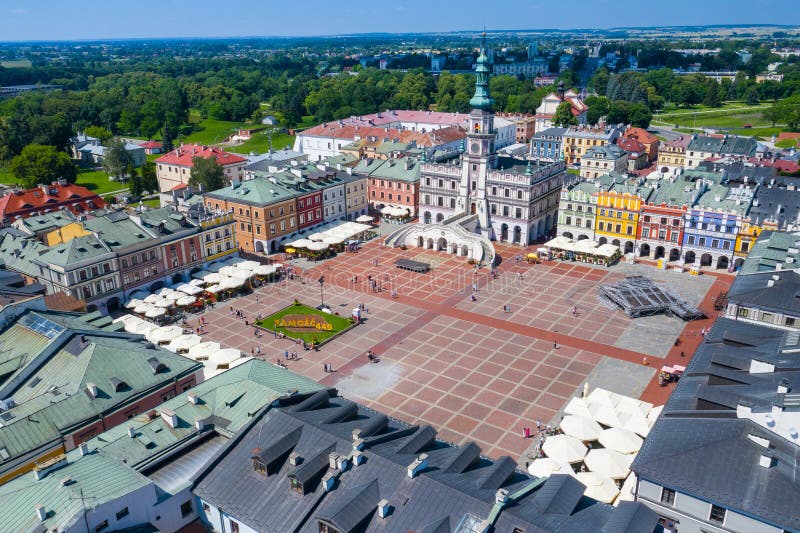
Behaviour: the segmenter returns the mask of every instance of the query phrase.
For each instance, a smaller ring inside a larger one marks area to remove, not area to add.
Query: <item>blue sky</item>
[[[217,0],[84,0],[77,2],[61,0],[0,0],[0,41],[127,38],[134,37],[296,36],[375,32],[421,32],[488,29],[574,28],[670,25],[774,23],[781,24],[800,24],[796,0],[657,0],[653,2],[638,0],[572,0],[568,2],[548,0],[235,0],[224,2]]]

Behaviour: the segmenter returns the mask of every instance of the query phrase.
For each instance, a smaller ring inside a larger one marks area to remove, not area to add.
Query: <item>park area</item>
[[[319,310],[296,301],[294,304],[255,322],[257,326],[272,332],[281,333],[289,338],[302,340],[312,345],[318,345],[355,326],[355,322],[349,317],[344,318],[332,313]]]

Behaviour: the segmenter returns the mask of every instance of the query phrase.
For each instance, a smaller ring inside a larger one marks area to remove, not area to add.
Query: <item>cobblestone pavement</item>
[[[679,351],[691,354],[700,340],[699,329],[711,325],[711,319],[664,328],[667,334],[676,336],[682,328],[680,347],[671,342],[659,353],[644,357],[626,331],[639,325],[619,311],[610,310],[597,300],[597,284],[624,277],[623,268],[599,269],[570,263],[518,264],[513,259],[522,249],[500,245],[496,248],[505,261],[499,268],[499,278],[492,280],[485,268],[477,271],[463,259],[432,251],[388,249],[373,241],[356,254],[344,254],[305,269],[300,277],[259,288],[254,294],[227,301],[206,312],[206,338],[249,353],[259,346],[262,358],[275,363],[286,351],[298,350],[299,358],[288,362],[289,369],[338,389],[345,396],[410,423],[430,423],[438,429],[440,438],[459,444],[472,439],[491,457],[523,455],[530,442],[521,437],[522,428],[538,421],[553,420],[568,399],[579,391],[589,375],[604,376],[597,383],[611,381],[621,365],[597,365],[607,358],[641,367],[630,387],[645,400],[662,405],[672,387],[659,387],[654,376],[662,364],[687,363]],[[323,299],[334,311],[346,316],[361,302],[367,307],[366,322],[324,345],[319,352],[306,351],[289,340],[266,334],[256,337],[254,329],[244,323],[286,307],[295,299],[316,306],[321,298],[318,280],[324,274]],[[730,276],[707,276],[692,290],[703,291],[702,309],[709,310],[715,295],[730,284]],[[393,268],[393,261],[401,257],[422,260],[435,264],[431,274],[415,274]],[[645,337],[660,325],[655,317],[641,327]],[[384,286],[382,292],[370,292],[367,274]],[[367,350],[374,350],[381,362],[372,365],[366,357]],[[245,318],[236,318],[229,307],[243,310]],[[324,362],[333,366],[334,373],[324,373]],[[473,282],[477,289],[475,303],[471,299]],[[571,305],[578,305],[577,317],[570,312]],[[655,268],[645,267],[657,279]],[[503,311],[503,305],[510,305],[510,314]]]

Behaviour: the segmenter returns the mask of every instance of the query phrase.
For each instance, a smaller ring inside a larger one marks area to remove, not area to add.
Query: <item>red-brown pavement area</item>
[[[298,351],[299,359],[287,361],[289,369],[336,388],[345,396],[409,423],[429,423],[438,429],[440,438],[457,443],[473,440],[490,456],[510,455],[517,459],[530,443],[521,437],[521,427],[552,419],[604,356],[660,368],[662,364],[684,363],[700,342],[699,329],[710,327],[710,319],[687,324],[680,343],[664,358],[649,356],[612,345],[631,319],[598,303],[595,285],[622,277],[616,270],[592,268],[566,263],[531,265],[513,260],[524,249],[501,245],[496,248],[503,259],[497,279],[492,279],[487,269],[475,270],[464,258],[420,249],[388,249],[373,241],[356,253],[342,254],[305,271],[293,280],[260,287],[254,294],[226,301],[205,313],[207,338],[249,353],[260,346],[262,358],[274,363],[287,351]],[[321,300],[318,279],[324,275],[323,300],[337,313],[347,315],[361,302],[367,307],[366,322],[325,344],[318,352],[304,351],[290,340],[266,334],[256,337],[254,328],[244,325],[260,315],[269,315],[296,299],[314,306]],[[435,266],[430,274],[416,274],[394,268],[393,261],[401,257],[430,262]],[[713,318],[713,298],[730,284],[730,276],[719,275],[700,306]],[[654,377],[641,398],[662,405],[673,387],[659,387]],[[377,292],[370,290],[367,275],[379,281],[384,290]],[[381,362],[372,365],[366,357],[367,350],[374,350]],[[245,319],[236,318],[229,307],[243,310]],[[506,300],[513,301],[510,314],[502,309]],[[473,282],[478,290],[475,303],[470,298]],[[334,373],[323,372],[324,362],[333,366]],[[571,304],[579,307],[578,317],[572,317]]]

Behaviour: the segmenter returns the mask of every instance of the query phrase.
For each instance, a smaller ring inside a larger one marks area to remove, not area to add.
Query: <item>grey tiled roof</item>
[[[195,495],[224,510],[236,521],[260,531],[285,531],[318,532],[320,520],[342,531],[425,532],[437,533],[454,530],[458,523],[485,520],[496,506],[495,495],[498,488],[508,489],[510,494],[530,488],[499,512],[494,531],[511,531],[516,527],[536,532],[559,531],[597,533],[618,511],[583,496],[584,487],[572,477],[554,476],[543,483],[515,469],[515,462],[508,457],[494,463],[481,455],[478,446],[455,447],[436,440],[433,428],[410,426],[338,397],[328,397],[328,392],[319,392],[293,407],[274,408],[254,419],[249,428],[229,443],[196,479]],[[292,451],[302,459],[298,466],[292,466],[285,450],[267,476],[253,470],[252,455],[261,453],[288,434],[300,432]],[[625,525],[615,532],[655,531],[657,516],[636,503],[613,523]],[[342,472],[329,468],[329,453],[333,451],[351,460],[350,466]],[[353,466],[353,430],[361,430],[363,463]],[[428,462],[414,478],[407,475],[407,467],[424,452]],[[327,493],[320,477],[332,473],[337,476],[333,490]],[[384,498],[389,502],[390,516],[379,518],[376,505]],[[302,479],[301,491],[290,488],[290,479]]]
[[[704,136],[700,135],[692,139],[688,146],[687,150],[719,154],[734,155],[754,155],[759,144],[753,138],[747,137],[731,136],[727,135],[718,137]]]
[[[743,306],[775,312],[785,311],[791,315],[800,315],[800,273],[789,270],[784,271],[778,271],[754,273],[749,275],[737,276],[728,292],[728,300]]]
[[[737,405],[750,405],[754,412],[766,412],[779,400],[778,385],[785,379],[791,384],[800,382],[795,354],[781,352],[791,334],[777,329],[721,318],[716,322],[693,358],[633,463],[632,469],[639,477],[789,530],[800,530],[800,516],[797,512],[800,490],[796,480],[800,478],[800,467],[797,462],[798,446],[752,421],[737,417]],[[775,459],[774,465],[768,468],[759,465],[764,448],[751,439],[751,435],[769,441],[769,451]],[[774,372],[749,372],[753,360],[774,364]]]

